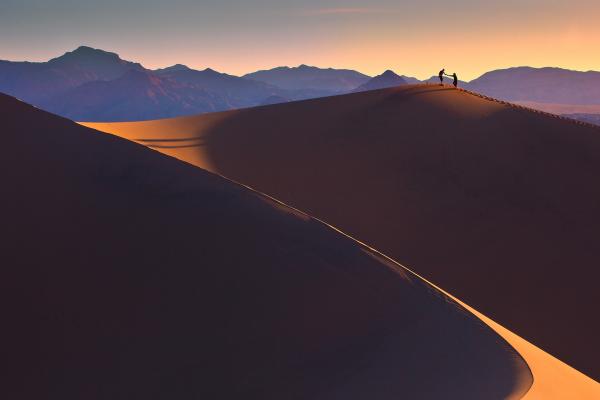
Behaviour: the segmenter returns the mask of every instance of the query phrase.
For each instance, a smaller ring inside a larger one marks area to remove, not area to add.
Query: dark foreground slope
[[[133,124],[95,125],[99,128],[134,139],[147,139],[143,143],[210,169],[269,194],[325,220],[395,258],[526,339],[596,379],[600,379],[600,319],[596,317],[600,296],[597,286],[600,276],[600,247],[597,243],[600,219],[600,130],[477,97],[461,91],[432,85],[410,86],[211,115]]]
[[[113,136],[99,133],[46,113],[5,96],[0,96],[2,151],[0,165],[2,225],[0,299],[2,320],[0,372],[3,397],[13,399],[334,399],[501,399],[524,394],[531,382],[530,371],[513,349],[471,314],[399,266],[324,225],[263,196],[197,168]]]

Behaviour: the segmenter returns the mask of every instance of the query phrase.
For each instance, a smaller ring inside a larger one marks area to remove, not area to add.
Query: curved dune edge
[[[343,232],[337,228],[318,218],[311,216],[251,187],[224,177],[224,178],[261,195],[300,215],[305,215],[309,218],[314,219],[358,243],[373,253],[384,258],[396,268],[409,273],[431,286],[459,304],[489,327],[507,342],[525,361],[533,376],[533,383],[528,390],[526,381],[522,379],[520,387],[516,387],[512,394],[506,400],[533,400],[600,399],[600,384],[536,346],[502,326],[415,272],[361,241]]]
[[[508,399],[541,400],[563,400],[567,398],[590,399],[600,398],[600,384],[515,334],[434,284],[413,271],[362,242],[331,225],[315,217],[309,217],[319,221],[346,236],[358,242],[376,254],[380,255],[399,267],[426,282],[455,301],[477,317],[505,340],[521,355],[529,367],[533,376],[533,383],[524,396],[517,395]],[[216,174],[221,176],[210,164],[209,157],[203,154],[191,160],[185,157],[178,157],[167,149],[157,148],[141,141],[136,140],[112,129],[117,124],[105,123],[80,123],[81,125],[119,136],[147,146],[154,150],[200,167],[205,168]],[[272,197],[242,183],[223,177],[273,200],[278,203],[301,214],[305,213]],[[119,123],[142,129],[135,129],[128,134],[138,134],[143,132],[144,123],[138,126],[134,123]],[[514,393],[523,393],[527,388],[520,388]]]
[[[452,296],[448,295],[471,312],[506,340],[524,359],[532,372],[534,379],[532,386],[522,399],[529,400],[556,399],[595,399],[600,398],[600,384],[515,334]]]
[[[582,373],[556,358],[487,317],[459,299],[413,271],[363,242],[345,233],[339,229],[313,216],[309,216],[305,213],[251,187],[224,177],[224,178],[261,195],[299,214],[318,221],[345,236],[355,241],[373,253],[383,257],[397,268],[416,277],[452,299],[483,322],[507,342],[525,361],[533,376],[533,382],[527,391],[527,380],[521,381],[507,400],[529,400],[600,399],[600,384]]]
[[[537,400],[590,399],[600,399],[600,384],[515,334],[442,289],[413,271],[377,251],[359,240],[351,238],[359,243],[427,283],[458,303],[486,324],[513,347],[523,358],[529,367],[533,376],[533,384],[524,396],[509,397],[509,399]],[[344,235],[348,236],[343,232],[325,222],[321,222]],[[515,390],[516,394],[522,390]]]
[[[522,393],[526,388],[521,387],[514,391],[515,394],[507,399],[539,400],[590,399],[600,399],[600,384],[512,332],[421,276],[415,272],[353,237],[351,238],[373,252],[385,258],[398,267],[421,279],[459,304],[478,318],[509,343],[526,362],[533,376],[533,383],[527,392],[522,396],[517,393]],[[323,221],[319,221],[346,236],[350,236]]]
[[[357,239],[352,237],[333,226],[311,215],[310,218],[317,220],[345,236],[349,237],[374,253],[384,258],[403,270],[408,272],[432,286],[459,304],[478,318],[507,342],[526,362],[533,376],[533,383],[525,395],[519,394],[526,391],[527,387],[519,387],[514,390],[515,395],[508,398],[508,400],[522,399],[527,400],[561,400],[573,398],[582,399],[600,399],[600,384],[565,363],[561,361],[492,320],[420,275]],[[232,181],[280,204],[302,215],[306,214],[266,194],[260,192],[248,186],[224,177],[226,179]],[[99,124],[81,124],[97,128]],[[185,163],[189,161],[182,159]]]
[[[455,301],[477,317],[505,340],[523,358],[530,369],[533,376],[533,383],[524,396],[516,393],[522,393],[528,389],[521,387],[514,391],[516,397],[509,397],[510,400],[518,399],[531,400],[561,400],[573,398],[582,399],[600,399],[600,384],[582,373],[556,358],[497,323],[413,271],[355,238],[351,238],[373,252],[385,258],[394,264],[429,284]],[[177,157],[163,149],[147,146],[154,150],[192,164],[206,168],[218,175],[222,176],[212,168],[205,157],[200,157],[192,162],[184,157]],[[79,123],[85,126],[112,134],[116,133],[111,127],[111,123]],[[278,203],[301,214],[305,213],[253,188],[224,176],[225,178],[273,200]],[[350,236],[333,226],[315,217],[310,216],[346,236]],[[127,135],[118,134],[116,135],[140,143]],[[122,123],[134,126],[135,123]],[[137,129],[135,133],[141,133]]]
[[[413,274],[442,292],[471,312],[508,342],[523,358],[528,365],[534,377],[534,383],[524,396],[513,397],[529,400],[534,399],[600,399],[600,384],[505,328],[407,268],[401,267]],[[201,125],[196,125],[194,132],[187,132],[191,136],[177,137],[180,142],[176,142],[164,144],[158,139],[168,132],[184,128],[185,122],[194,117],[186,117],[168,120],[124,123],[113,124],[109,123],[83,123],[82,125],[132,140],[158,151],[195,165],[209,170],[220,175],[206,152],[202,141],[197,141],[202,132],[208,125],[217,124],[220,118],[226,118],[227,113],[211,114],[210,120],[203,120]],[[382,254],[363,243],[361,243],[377,254]],[[399,266],[395,261],[390,261]]]
[[[525,362],[509,345],[457,304],[378,253],[322,223],[258,194],[246,191],[210,174],[124,141],[87,131],[49,114],[31,115],[26,107],[9,99],[7,147],[18,149],[3,160],[9,187],[19,187],[19,182],[37,182],[26,197],[19,192],[2,205],[12,216],[31,215],[16,222],[14,236],[22,247],[8,248],[9,261],[17,259],[3,297],[28,308],[10,307],[7,341],[13,344],[7,355],[12,394],[23,399],[40,397],[81,398],[90,393],[102,393],[107,399],[128,392],[147,398],[186,397],[186,393],[215,398],[229,385],[226,397],[279,398],[420,398],[493,399],[522,397],[533,380]],[[247,268],[246,260],[276,260],[263,268]],[[48,276],[42,262],[50,257],[58,263]],[[39,199],[52,190],[58,195],[41,204]],[[421,314],[421,304],[431,311],[438,305],[436,314]],[[39,252],[27,252],[31,243],[40,243]],[[387,286],[397,281],[415,289],[404,290],[402,286]],[[453,320],[467,327],[455,332]],[[291,222],[279,229],[272,221]],[[16,160],[27,166],[15,170]],[[55,225],[65,226],[64,231],[52,230]],[[33,147],[31,137],[40,137]],[[231,253],[232,243],[238,251]]]

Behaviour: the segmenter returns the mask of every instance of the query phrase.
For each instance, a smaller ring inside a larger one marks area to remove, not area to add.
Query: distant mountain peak
[[[121,59],[119,55],[115,53],[93,48],[88,46],[80,46],[74,50],[66,53],[61,56],[54,58],[48,61],[49,65],[75,66],[94,69],[103,68],[110,68],[115,70],[108,74],[110,79],[122,74],[122,69],[135,69],[142,70],[144,69],[141,64],[128,61]]]
[[[74,60],[88,58],[104,58],[108,59],[121,60],[119,56],[115,53],[105,51],[100,49],[96,49],[88,46],[80,46],[72,51],[66,53],[61,56],[55,58],[50,60],[49,62],[54,62]]]
[[[106,52],[104,51],[99,49],[93,48],[89,46],[83,45],[82,45],[77,48],[78,49],[73,50],[74,53],[80,52],[78,53],[85,52]]]
[[[395,72],[389,69],[385,71],[379,76],[384,77],[400,77]]]
[[[268,70],[262,70],[244,75],[243,77],[259,81],[288,90],[297,90],[312,91],[321,95],[327,95],[336,94],[349,91],[361,84],[365,83],[370,77],[359,72],[351,70],[344,69],[322,68],[305,64],[301,64],[293,67],[285,66],[276,67]]]
[[[314,66],[310,66],[305,64],[301,64],[295,69],[304,70],[318,70],[319,68]]]
[[[387,88],[407,84],[406,80],[391,70],[388,69],[380,75],[373,78],[364,84],[356,88],[354,91],[357,92]]]
[[[161,70],[166,71],[174,71],[187,70],[191,70],[191,68],[186,65],[178,63],[168,67],[167,67]]]
[[[74,50],[52,59],[46,63],[53,68],[66,68],[72,74],[75,70],[80,71],[82,82],[94,80],[108,80],[115,79],[121,76],[129,70],[146,70],[141,64],[128,61],[121,59],[119,55],[115,53],[93,48],[88,46],[80,46]]]

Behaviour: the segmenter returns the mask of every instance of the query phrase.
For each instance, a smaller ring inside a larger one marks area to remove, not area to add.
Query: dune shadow
[[[193,136],[195,137],[177,138],[155,138],[153,139],[137,138],[132,139],[135,141],[147,143],[158,142],[174,142],[195,141],[204,141],[204,139],[205,138]]]
[[[150,148],[161,149],[171,149],[190,148],[203,147],[207,145],[206,140],[202,137],[186,137],[184,138],[159,138],[147,139],[143,138],[133,139],[133,140],[145,145]]]
[[[159,145],[147,144],[146,146],[150,148],[155,148],[160,149],[158,148],[167,149],[190,148],[195,148],[207,146],[205,144],[201,144],[181,145]]]
[[[594,338],[600,334],[600,321],[578,316],[573,309],[592,316],[599,298],[595,286],[600,249],[593,244],[594,228],[600,222],[600,189],[593,183],[600,168],[598,127],[584,126],[569,120],[519,107],[502,107],[467,119],[435,101],[409,101],[421,96],[449,91],[444,104],[449,104],[468,94],[487,101],[498,101],[466,90],[434,86],[381,90],[338,98],[331,98],[237,111],[203,132],[207,154],[218,173],[250,186],[325,221],[388,254],[522,336],[598,380],[600,373],[596,362],[600,349]],[[587,277],[578,281],[576,289],[564,287],[562,265],[568,265],[572,274]],[[556,323],[558,314],[564,323]]]

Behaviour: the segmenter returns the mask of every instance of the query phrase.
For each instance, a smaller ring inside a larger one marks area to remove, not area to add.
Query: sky
[[[489,70],[514,66],[554,66],[579,70],[600,70],[600,22],[600,0],[506,0],[502,1],[468,0],[441,1],[437,0],[401,1],[395,0],[347,1],[337,0],[161,0],[0,0],[0,59],[20,61],[45,61],[83,45],[118,53],[123,59],[140,62],[147,68],[156,68],[181,63],[197,69],[210,68],[237,75],[283,65],[294,66],[304,64],[326,67],[354,69],[373,76],[389,68],[400,74],[425,78],[435,74],[443,67],[458,74],[460,79],[470,80]]]

